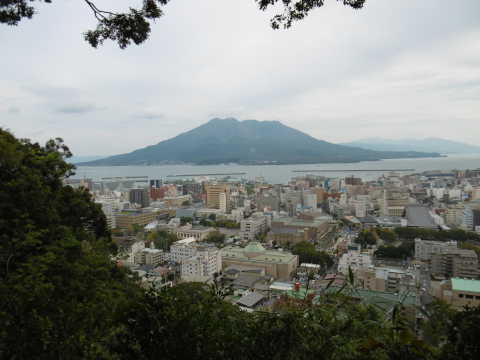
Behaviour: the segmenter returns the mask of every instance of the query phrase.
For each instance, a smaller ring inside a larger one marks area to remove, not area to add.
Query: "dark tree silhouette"
[[[120,48],[124,49],[132,43],[139,45],[147,39],[151,31],[151,23],[165,14],[162,9],[171,0],[143,0],[142,6],[130,7],[128,12],[116,12],[111,10],[99,8],[94,0],[79,0],[84,2],[98,22],[96,28],[85,32],[84,37],[95,49],[106,40],[111,40],[117,42]],[[262,11],[277,5],[283,6],[283,11],[271,18],[271,25],[274,29],[291,27],[293,22],[304,19],[309,12],[324,5],[325,0],[254,0]],[[53,4],[53,0],[0,0],[0,22],[9,25],[18,25],[24,18],[31,19],[35,14],[35,6],[40,2]],[[347,6],[358,9],[363,7],[365,0],[337,0]]]

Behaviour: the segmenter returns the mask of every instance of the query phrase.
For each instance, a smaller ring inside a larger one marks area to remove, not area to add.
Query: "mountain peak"
[[[232,124],[241,122],[239,120],[233,117],[219,118],[215,117],[217,118],[213,118],[206,123],[209,124],[226,123],[230,123]]]
[[[306,163],[352,162],[390,158],[438,156],[438,154],[421,154],[413,152],[407,153],[373,151],[333,144],[314,138],[300,131],[287,126],[278,121],[239,120],[232,117],[214,118],[202,125],[168,140],[125,154],[85,163],[82,165],[145,165],[183,163],[206,164],[232,163],[251,164],[281,164]]]

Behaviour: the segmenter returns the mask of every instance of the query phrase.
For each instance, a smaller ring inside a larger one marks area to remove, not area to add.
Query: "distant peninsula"
[[[215,118],[200,126],[170,139],[127,153],[86,162],[76,163],[80,166],[111,166],[134,165],[188,164],[205,165],[228,163],[234,163],[248,165],[275,164],[343,163],[350,163],[364,161],[373,161],[385,159],[410,158],[441,157],[440,153],[434,152],[400,151],[378,151],[330,143],[313,137],[300,131],[284,125],[277,121],[238,120],[234,118],[227,118],[223,119]]]
[[[480,146],[439,138],[432,138],[416,139],[414,138],[393,140],[395,139],[373,138],[368,138],[341,144],[342,145],[357,147],[370,150],[381,151],[407,151],[430,152],[437,152],[443,154],[480,154]]]

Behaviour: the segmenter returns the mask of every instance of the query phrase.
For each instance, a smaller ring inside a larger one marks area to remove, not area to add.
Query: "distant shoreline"
[[[336,160],[320,162],[316,161],[306,162],[238,162],[203,162],[199,163],[177,162],[156,163],[152,164],[147,163],[131,164],[113,164],[105,165],[107,164],[91,165],[83,165],[86,163],[71,163],[77,167],[91,167],[93,168],[104,167],[139,166],[137,167],[146,166],[176,166],[178,165],[199,166],[233,165],[238,166],[255,166],[288,165],[308,165],[317,164],[321,165],[326,164],[353,164],[365,162],[375,162],[387,160],[402,160],[425,159],[433,158],[431,159],[445,158],[449,156],[445,154],[440,154],[437,156],[414,157],[396,158],[388,158],[367,160],[347,161],[340,161]]]

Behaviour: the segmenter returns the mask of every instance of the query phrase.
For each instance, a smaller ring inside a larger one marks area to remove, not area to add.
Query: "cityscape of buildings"
[[[453,170],[448,172],[436,171],[405,175],[389,172],[369,182],[354,176],[334,178],[312,175],[294,177],[286,184],[269,184],[261,177],[251,180],[228,177],[213,179],[205,176],[179,180],[149,179],[141,176],[94,181],[90,179],[68,180],[69,185],[87,187],[103,210],[119,250],[115,259],[119,265],[130,268],[145,286],[173,286],[182,282],[217,282],[230,291],[227,299],[248,311],[271,306],[283,296],[322,296],[328,286],[342,287],[353,274],[352,295],[368,303],[393,304],[401,298],[405,305],[412,307],[412,316],[422,317],[415,309],[438,298],[456,307],[480,304],[480,272],[478,259],[480,232],[480,170]],[[308,245],[314,250],[306,253],[300,249]],[[406,252],[398,257],[399,250]]]

